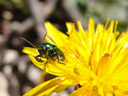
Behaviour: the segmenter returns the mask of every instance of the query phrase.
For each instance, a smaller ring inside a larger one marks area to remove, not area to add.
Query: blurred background
[[[89,17],[91,17],[95,19],[96,24],[100,22],[101,23],[105,24],[106,21],[109,16],[111,20],[118,20],[119,22],[117,30],[121,32],[126,31],[128,28],[128,0],[0,0],[0,96],[20,96],[26,92],[39,84],[40,84],[40,75],[42,71],[38,68],[34,68],[34,66],[27,56],[26,54],[22,53],[22,51],[23,47],[28,46],[32,46],[30,45],[20,38],[21,36],[25,38],[37,46],[39,46],[42,42],[45,30],[43,23],[46,21],[50,21],[55,27],[64,32],[66,32],[66,29],[65,22],[69,21],[74,22],[78,20],[80,20],[85,30],[88,26],[88,21]],[[63,92],[57,95],[58,94],[53,94],[50,96],[68,96],[68,94],[72,91],[72,87],[69,87]],[[45,77],[45,81],[46,80],[53,77],[49,75]]]

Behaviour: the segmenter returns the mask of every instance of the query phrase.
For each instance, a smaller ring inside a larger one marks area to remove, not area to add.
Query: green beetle
[[[42,61],[40,58],[40,57],[53,60],[54,62],[57,58],[58,60],[58,62],[62,64],[64,64],[64,62],[63,62],[65,58],[65,57],[62,51],[56,46],[49,43],[44,43],[40,45],[38,46],[40,47],[37,47],[27,40],[22,37],[20,37],[34,47],[38,49],[38,51],[40,54],[39,55],[35,57],[37,61],[38,59],[39,62],[43,62]],[[44,69],[46,69],[46,67],[47,61],[44,66]],[[45,35],[46,37],[46,34]]]
[[[47,43],[44,43],[42,44],[37,48],[39,53],[41,54],[37,56],[36,57],[37,60],[39,56],[40,57],[41,57],[49,59],[49,58],[54,61],[57,59],[58,59],[58,62],[64,64],[63,62],[65,58],[64,54],[63,53],[57,46]],[[44,66],[44,69],[46,69],[46,67],[47,61]]]
[[[57,59],[58,59],[58,62],[61,63],[61,61],[64,61],[65,57],[63,53],[57,46],[47,43],[45,43],[41,44],[38,48],[38,52],[39,50],[40,55],[36,56],[36,58],[39,57],[47,58],[48,59],[49,58],[54,61]]]

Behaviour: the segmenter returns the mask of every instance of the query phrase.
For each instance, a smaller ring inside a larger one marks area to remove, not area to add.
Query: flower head
[[[24,95],[24,96],[31,95],[47,96],[52,93],[55,92],[60,92],[64,90],[66,88],[71,85],[75,86],[80,85],[75,91],[69,95],[72,96],[123,96],[128,95],[128,59],[127,61],[128,55],[128,33],[126,33],[122,32],[119,36],[119,32],[116,30],[117,26],[117,21],[116,21],[114,26],[114,21],[111,21],[109,27],[107,28],[108,23],[109,19],[107,22],[105,26],[101,24],[97,25],[96,29],[95,30],[94,20],[90,18],[89,21],[89,25],[88,30],[84,30],[81,25],[80,21],[77,21],[78,31],[76,30],[75,25],[75,24],[70,22],[66,23],[67,29],[67,35],[59,31],[48,22],[44,23],[47,30],[47,35],[45,39],[51,44],[52,44],[58,47],[64,54],[65,58],[63,62],[64,62],[64,64],[60,63],[57,59],[53,60],[49,58],[46,59],[42,57],[41,58],[43,62],[40,62],[35,59],[36,56],[40,54],[36,48],[32,48],[26,47],[23,50],[24,53],[27,53],[32,62],[38,67],[42,69],[44,69],[44,65],[46,64],[46,70],[43,71],[42,76],[42,78],[45,73],[46,72],[52,74],[57,76],[57,77],[50,80],[42,83]]]

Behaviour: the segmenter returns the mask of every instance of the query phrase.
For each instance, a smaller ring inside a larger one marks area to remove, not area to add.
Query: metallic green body
[[[60,64],[62,60],[63,61],[65,58],[63,53],[57,46],[47,43],[43,43],[45,44],[41,44],[38,48],[38,52],[39,50],[40,55],[36,57],[41,57],[49,59],[47,58],[49,58],[53,60],[54,62],[57,58],[58,60],[58,61]]]

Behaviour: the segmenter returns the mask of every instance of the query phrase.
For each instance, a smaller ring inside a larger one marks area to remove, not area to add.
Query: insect
[[[42,44],[37,48],[40,54],[41,55],[36,56],[36,58],[39,57],[47,58],[48,59],[49,58],[54,61],[57,59],[58,59],[58,61],[60,64],[62,60],[63,62],[65,58],[63,52],[56,46],[48,43],[44,43]]]
[[[52,44],[48,43],[43,43],[40,45],[38,46],[40,47],[37,47],[27,40],[22,37],[21,38],[34,47],[38,49],[38,51],[40,54],[35,57],[37,60],[39,59],[41,62],[42,60],[38,58],[45,58],[48,59],[46,60],[50,59],[54,61],[57,59],[58,59],[58,62],[62,64],[65,64],[63,62],[65,58],[64,53],[56,46]],[[49,62],[46,62],[44,66],[44,69],[46,69],[46,64]],[[45,35],[43,41],[44,42],[46,34]]]

